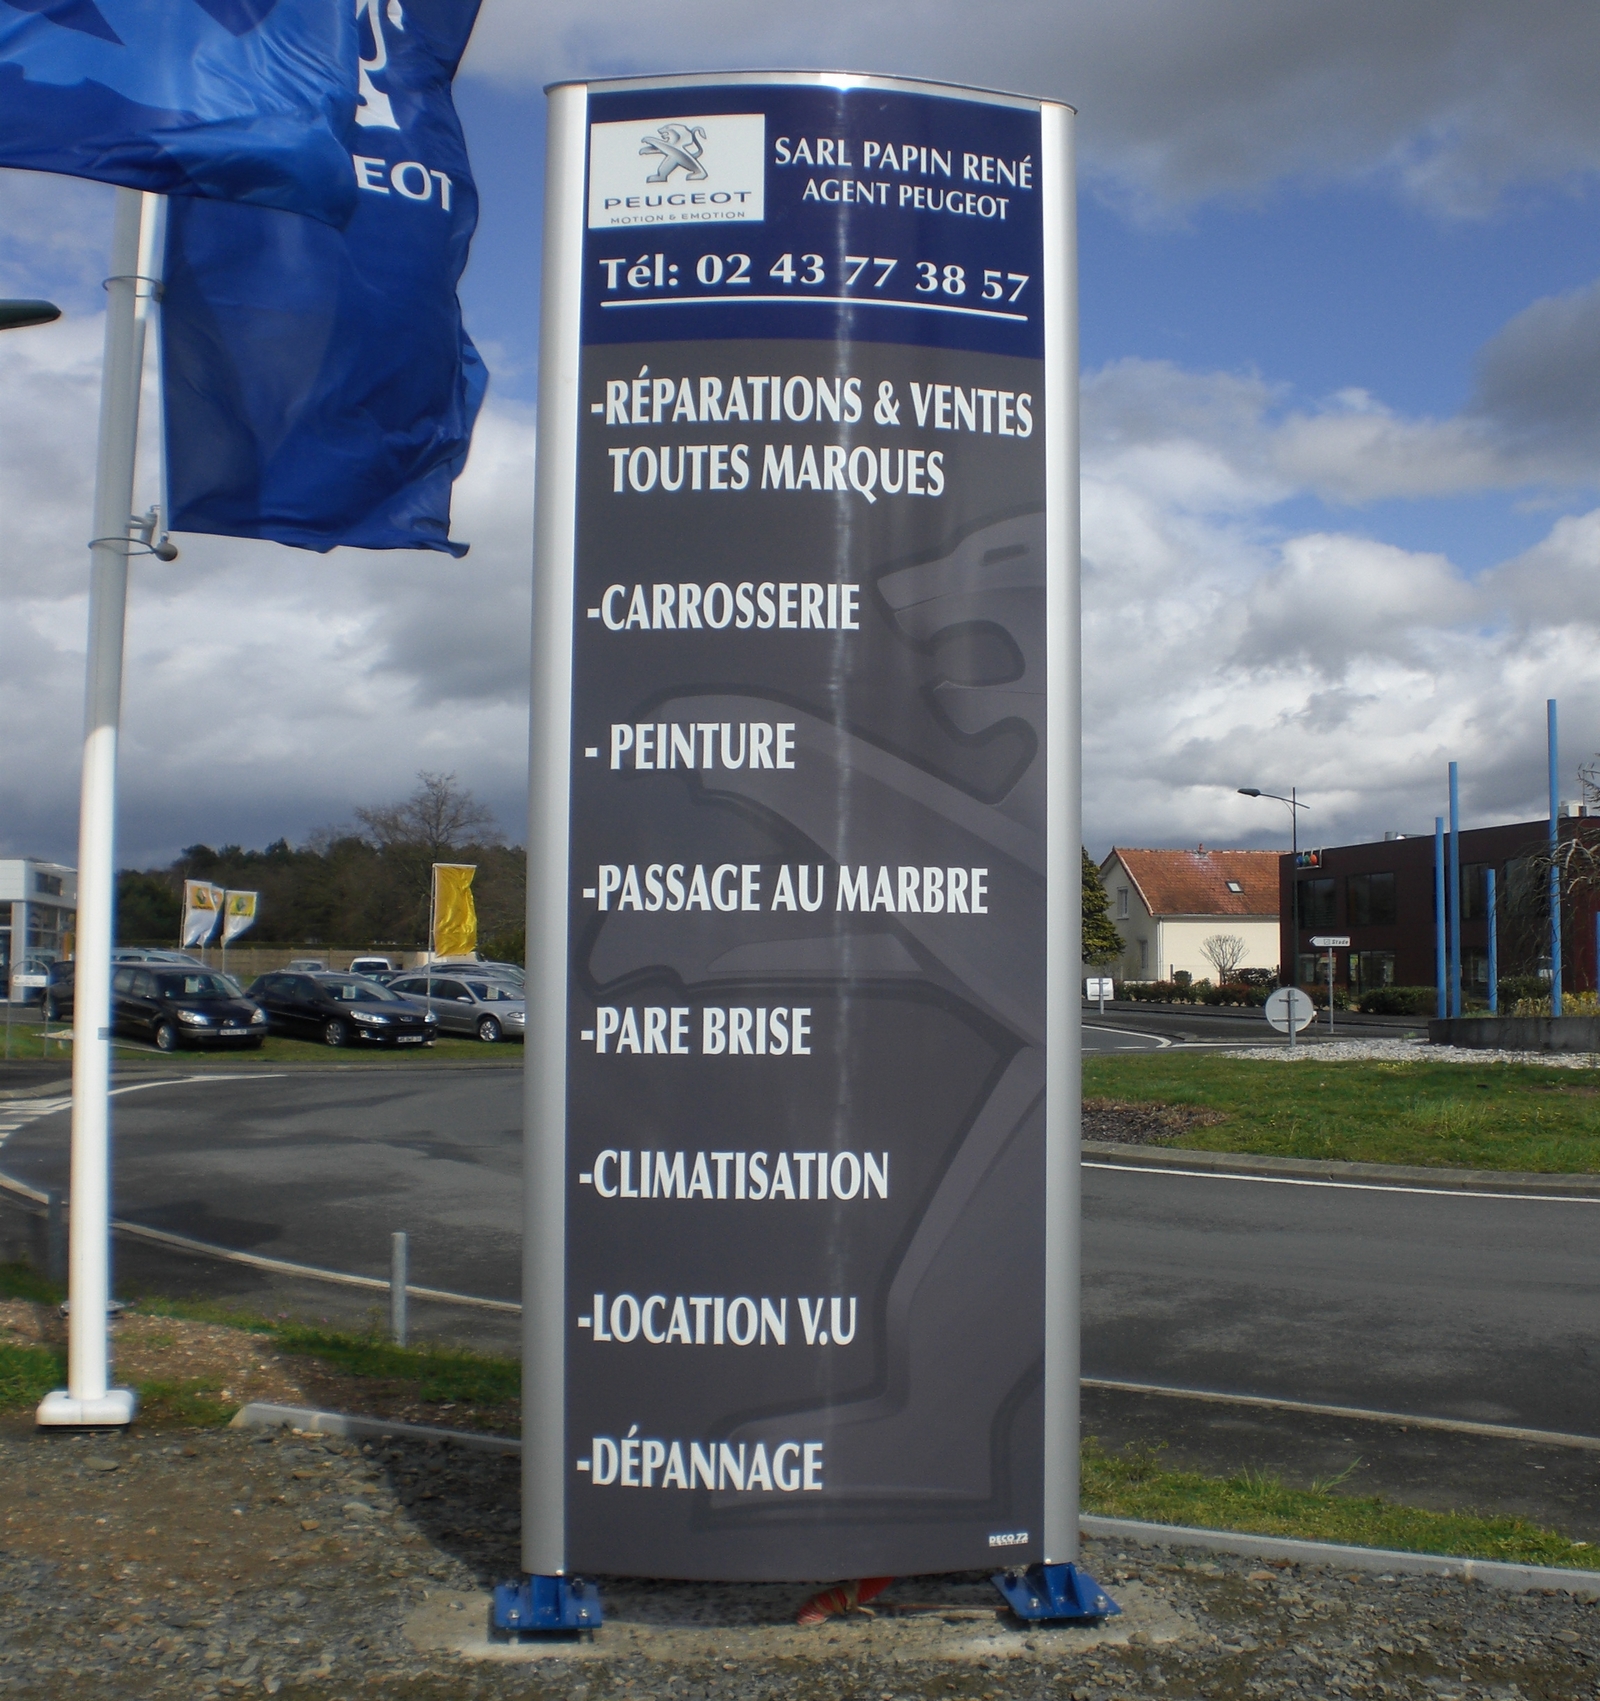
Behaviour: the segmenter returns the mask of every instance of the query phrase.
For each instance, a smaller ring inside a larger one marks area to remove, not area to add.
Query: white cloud
[[[1507,7],[1502,0],[1302,0],[1238,0],[1226,6],[1177,0],[1022,0],[980,5],[973,0],[826,0],[804,7],[753,7],[728,0],[612,0],[600,9],[577,0],[487,0],[466,60],[466,73],[532,90],[550,79],[772,65],[875,70],[1019,90],[1072,102],[1081,111],[1084,160],[1091,180],[1124,203],[1158,213],[1215,194],[1253,194],[1278,181],[1375,179],[1444,216],[1481,215],[1512,185],[1589,176],[1600,154],[1600,108],[1593,99],[1592,68],[1600,54],[1600,12],[1576,3]]]
[[[1092,843],[1172,843],[1175,830],[1212,843],[1288,841],[1287,810],[1236,796],[1240,785],[1299,792],[1313,804],[1301,834],[1324,844],[1395,830],[1426,830],[1442,802],[1446,762],[1460,760],[1467,818],[1478,823],[1535,816],[1542,808],[1544,699],[1561,698],[1566,775],[1600,743],[1600,684],[1592,660],[1600,641],[1600,511],[1558,519],[1536,547],[1476,577],[1444,558],[1341,532],[1280,534],[1271,507],[1286,491],[1370,489],[1371,449],[1357,442],[1344,469],[1330,451],[1313,478],[1291,478],[1306,422],[1271,418],[1269,390],[1250,381],[1206,380],[1141,363],[1121,363],[1090,380],[1084,446],[1085,812]],[[1511,481],[1502,458],[1485,483]],[[1196,461],[1221,468],[1197,480]]]

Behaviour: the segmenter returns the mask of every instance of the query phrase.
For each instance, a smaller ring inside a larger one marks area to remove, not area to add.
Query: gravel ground
[[[576,1701],[742,1701],[783,1695],[787,1701],[903,1701],[904,1697],[1251,1700],[1284,1696],[1583,1701],[1600,1695],[1600,1606],[1554,1592],[1512,1596],[1450,1581],[1374,1576],[1087,1543],[1084,1562],[1127,1610],[1098,1629],[1024,1629],[998,1613],[981,1577],[904,1579],[881,1600],[878,1614],[799,1632],[791,1617],[810,1589],[602,1581],[609,1622],[593,1640],[527,1648],[488,1641],[487,1588],[517,1569],[516,1465],[501,1458],[452,1448],[233,1431],[91,1436],[38,1432],[16,1418],[0,1426],[0,1599],[0,1695],[180,1701],[255,1691],[295,1698],[571,1696]]]
[[[1217,1051],[1216,1055],[1274,1061],[1366,1061],[1480,1064],[1505,1063],[1592,1070],[1598,1065],[1595,1054],[1562,1052],[1472,1048],[1429,1044],[1425,1039],[1406,1039],[1325,1040],[1289,1047],[1287,1043]]]
[[[1165,1144],[1193,1128],[1220,1124],[1228,1119],[1221,1113],[1196,1107],[1150,1103],[1128,1103],[1089,1096],[1082,1103],[1082,1135],[1085,1140],[1127,1144]]]

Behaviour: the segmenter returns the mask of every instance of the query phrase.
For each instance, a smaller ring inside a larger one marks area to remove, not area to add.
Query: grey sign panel
[[[1075,1558],[1076,869],[1076,550],[1071,357],[1067,113],[1027,101],[882,80],[754,76],[556,90],[551,268],[561,291],[544,336],[574,336],[582,352],[541,408],[540,537],[530,888],[529,1371],[526,1568],[767,1580],[930,1571]]]

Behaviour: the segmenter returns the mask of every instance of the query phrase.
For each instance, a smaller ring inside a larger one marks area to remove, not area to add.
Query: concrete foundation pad
[[[1115,1586],[1113,1594],[1123,1613],[1094,1625],[1021,1625],[1005,1608],[986,1573],[900,1579],[865,1612],[806,1628],[795,1625],[795,1612],[822,1584],[738,1584],[663,1582],[626,1578],[598,1579],[606,1621],[598,1631],[565,1639],[513,1642],[491,1635],[489,1593],[441,1590],[410,1612],[406,1633],[418,1650],[494,1662],[543,1661],[593,1662],[637,1658],[670,1663],[739,1665],[777,1660],[949,1661],[954,1663],[1005,1660],[1044,1666],[1095,1646],[1160,1645],[1205,1636],[1188,1616],[1137,1581]]]

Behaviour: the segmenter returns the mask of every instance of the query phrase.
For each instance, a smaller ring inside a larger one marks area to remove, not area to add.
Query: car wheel
[[[322,1035],[325,1043],[331,1047],[343,1047],[348,1041],[348,1029],[342,1021],[334,1019],[329,1021],[323,1026]]]
[[[477,1024],[477,1036],[483,1043],[497,1043],[501,1037],[501,1028],[499,1022],[493,1016],[484,1016]]]
[[[178,1035],[173,1023],[163,1020],[157,1023],[153,1031],[153,1040],[157,1049],[165,1053],[176,1051],[178,1044]]]

